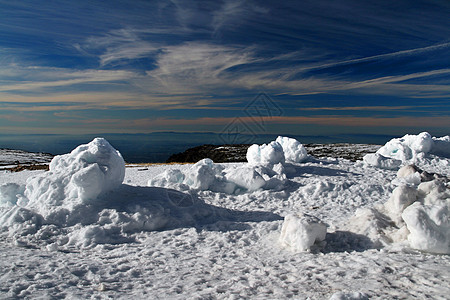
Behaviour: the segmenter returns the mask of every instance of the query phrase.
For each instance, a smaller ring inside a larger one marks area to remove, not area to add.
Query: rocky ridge
[[[167,159],[166,163],[194,163],[204,158],[209,158],[218,163],[231,162],[246,162],[246,153],[251,144],[216,145],[207,144],[187,149],[186,151],[180,153],[174,154]],[[318,158],[325,157],[342,158],[354,161],[360,160],[365,154],[375,152],[382,146],[381,145],[337,143],[335,144],[305,144],[308,154]]]

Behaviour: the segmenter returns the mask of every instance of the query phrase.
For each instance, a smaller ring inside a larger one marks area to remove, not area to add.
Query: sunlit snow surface
[[[233,192],[192,189],[179,191],[162,187],[149,187],[147,182],[170,170],[178,170],[184,174],[193,174],[192,165],[158,165],[145,167],[139,166],[126,168],[124,183],[103,200],[116,200],[113,205],[94,206],[86,215],[102,213],[96,209],[106,209],[104,219],[115,219],[109,214],[114,210],[131,213],[130,206],[146,203],[148,210],[161,212],[167,222],[155,231],[138,222],[143,229],[130,228],[112,241],[94,230],[95,222],[86,226],[65,224],[67,232],[58,232],[58,228],[50,226],[40,232],[22,236],[13,230],[4,230],[0,235],[0,298],[50,298],[101,299],[105,298],[176,299],[237,299],[241,298],[274,299],[293,297],[299,299],[361,299],[424,298],[445,299],[449,296],[450,260],[448,255],[430,254],[411,249],[407,242],[387,243],[378,234],[370,231],[377,228],[368,218],[354,218],[358,209],[374,209],[385,205],[391,198],[393,190],[401,183],[396,170],[373,167],[361,161],[354,163],[346,160],[309,158],[304,162],[287,164],[286,179],[282,189],[263,188],[252,191]],[[284,217],[294,213],[302,213],[319,220],[328,226],[325,242],[312,248],[310,252],[299,252],[285,246],[279,241]],[[450,177],[449,159],[431,155],[417,162],[422,170]],[[0,172],[0,184],[8,183],[25,184],[27,178],[44,173],[41,171],[25,171],[18,173]],[[231,164],[216,164],[221,171],[248,168],[243,163]],[[50,243],[59,239],[63,241],[66,233],[73,243]],[[90,237],[103,237],[107,240],[89,241]]]

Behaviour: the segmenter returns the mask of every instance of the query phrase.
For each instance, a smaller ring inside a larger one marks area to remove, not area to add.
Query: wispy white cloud
[[[347,65],[375,61],[394,58],[408,56],[413,55],[422,54],[436,50],[450,48],[450,43],[443,43],[439,44],[430,46],[393,52],[377,55],[367,57],[357,58],[345,60],[341,60],[324,64],[317,64],[319,65],[303,68],[300,71],[308,71],[317,70]]]
[[[45,88],[68,87],[79,84],[116,84],[121,81],[128,80],[137,75],[131,72],[120,70],[113,71],[99,70],[76,70],[60,68],[51,68],[35,66],[33,67],[22,67],[18,65],[6,66],[0,73],[0,82],[3,81],[0,87],[0,92],[14,92],[23,91],[36,93]],[[8,78],[12,73],[14,77],[20,76],[21,80],[12,80]]]
[[[128,61],[141,58],[146,57],[157,51],[161,47],[156,44],[143,40],[139,36],[142,31],[126,28],[118,30],[114,30],[103,36],[97,37],[90,37],[82,44],[75,44],[74,47],[84,54],[91,55],[93,53],[100,52],[99,56],[100,65],[103,67],[110,64],[119,64],[125,60]]]

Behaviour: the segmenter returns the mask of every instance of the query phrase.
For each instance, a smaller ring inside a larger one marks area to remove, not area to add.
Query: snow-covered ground
[[[343,159],[318,159],[306,156],[301,144],[283,137],[269,144],[250,148],[247,154],[250,163],[215,164],[207,159],[194,165],[161,165],[127,167],[122,175],[123,163],[106,141],[98,140],[75,150],[70,155],[55,157],[49,171],[0,172],[0,298],[145,299],[285,299],[449,299],[450,257],[444,253],[449,247],[449,221],[448,217],[450,162],[447,140],[421,136],[391,142],[377,152],[356,163]],[[425,220],[431,237],[417,230],[416,220]],[[414,169],[403,168],[397,175],[399,167],[416,164]],[[416,210],[425,218],[414,219]],[[402,220],[402,211],[408,212]],[[326,229],[325,239],[320,237]]]
[[[47,164],[53,159],[53,155],[45,153],[33,153],[25,151],[18,150],[4,149],[0,149],[0,170],[17,166],[19,164]]]

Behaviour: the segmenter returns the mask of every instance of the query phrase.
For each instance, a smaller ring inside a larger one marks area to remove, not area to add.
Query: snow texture
[[[192,165],[123,166],[120,154],[102,139],[81,146],[71,153],[56,159],[50,171],[0,172],[0,298],[10,299],[27,298],[50,299],[56,298],[99,299],[115,298],[224,299],[283,299],[287,298],[314,299],[447,299],[449,294],[448,279],[450,260],[449,252],[449,193],[450,159],[437,155],[435,138],[428,153],[416,152],[417,162],[405,161],[399,171],[368,166],[365,162],[331,158],[318,159],[312,158],[300,163],[291,162],[280,144],[285,161],[266,159],[269,163],[236,163],[218,164],[206,159]],[[159,186],[148,186],[149,180]]]

